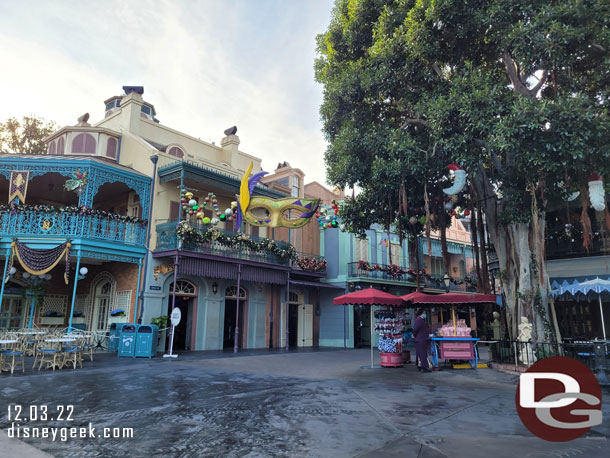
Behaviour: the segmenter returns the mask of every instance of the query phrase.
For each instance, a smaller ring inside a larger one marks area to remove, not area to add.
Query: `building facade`
[[[8,208],[3,212],[1,249],[7,255],[14,234],[29,248],[51,248],[71,239],[70,264],[88,267],[88,273],[80,276],[73,302],[70,294],[55,294],[55,281],[45,285],[35,315],[43,319],[35,324],[65,326],[69,321],[66,310],[75,303],[73,322],[89,329],[106,330],[112,321],[149,323],[153,318],[168,315],[173,306],[180,307],[183,319],[176,329],[175,348],[195,350],[222,349],[236,345],[241,348],[284,347],[318,345],[316,320],[319,315],[318,282],[325,274],[325,266],[318,253],[306,254],[294,249],[284,237],[270,228],[245,226],[236,234],[232,218],[222,218],[214,227],[214,237],[199,243],[186,243],[178,236],[177,225],[183,219],[194,232],[206,234],[211,225],[187,216],[183,208],[183,191],[188,191],[203,207],[206,197],[211,197],[204,213],[210,219],[229,208],[239,192],[241,178],[251,163],[253,174],[261,171],[261,160],[239,150],[240,141],[235,128],[227,130],[218,147],[166,126],[158,122],[155,106],[144,100],[142,87],[124,87],[125,93],[105,100],[105,117],[92,126],[87,123],[88,115],[81,118],[77,126],[60,129],[46,139],[48,156],[34,158],[2,157],[2,173],[8,181],[13,170],[29,170],[31,182],[26,202],[51,204],[57,207],[79,205],[104,213],[111,222],[107,224],[97,213],[84,216],[97,223],[83,226],[81,214],[51,221],[51,230],[42,233],[28,214],[15,220]],[[3,303],[0,326],[22,327],[26,321],[23,303],[15,299],[22,276],[17,272],[7,287]],[[77,170],[87,173],[88,180],[79,193],[58,192]],[[254,188],[254,195],[270,198],[280,198],[292,195],[262,183]],[[303,197],[302,178],[295,196]],[[9,184],[7,180],[3,186],[8,194]],[[40,222],[47,216],[35,214]],[[51,278],[60,278],[55,269]],[[112,315],[118,309],[124,312]]]

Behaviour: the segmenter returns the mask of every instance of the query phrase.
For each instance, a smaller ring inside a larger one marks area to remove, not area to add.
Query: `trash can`
[[[158,339],[158,326],[150,324],[152,325],[140,325],[137,330],[136,340],[135,357],[146,357],[150,358],[156,355]]]
[[[120,334],[118,348],[118,357],[124,356],[135,357],[135,342],[137,331],[139,325],[129,324],[124,324],[120,330]]]
[[[125,324],[123,323],[112,323],[109,330],[108,345],[108,352],[117,352],[119,344],[120,336],[120,332],[122,328]]]

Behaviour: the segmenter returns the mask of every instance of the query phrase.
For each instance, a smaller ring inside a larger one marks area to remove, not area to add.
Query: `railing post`
[[[0,313],[2,309],[2,304],[4,291],[5,287],[7,274],[8,264],[11,253],[11,248],[7,248],[5,252],[5,260],[4,271],[2,279],[2,283],[0,289]]]
[[[78,281],[80,266],[81,255],[81,251],[79,249],[77,256],[77,261],[74,280],[74,284],[70,312],[69,320],[68,333],[72,333],[72,326],[74,307]]]

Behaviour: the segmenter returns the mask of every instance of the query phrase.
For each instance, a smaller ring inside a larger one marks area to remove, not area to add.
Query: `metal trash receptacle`
[[[150,324],[151,325],[140,325],[137,330],[136,340],[135,357],[146,357],[151,358],[156,355],[158,340],[158,326]]]
[[[111,323],[110,326],[108,340],[108,352],[117,352],[118,350],[121,330],[125,323]]]
[[[120,334],[118,346],[118,357],[124,356],[135,357],[135,352],[137,329],[140,325],[130,324],[124,324],[120,330]]]

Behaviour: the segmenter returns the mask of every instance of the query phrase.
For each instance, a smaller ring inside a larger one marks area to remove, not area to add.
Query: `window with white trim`
[[[369,243],[368,239],[364,239],[354,238],[354,247],[355,251],[354,256],[354,262],[363,261],[368,261],[368,253]]]
[[[125,310],[125,316],[129,317],[129,315],[131,304],[131,300],[132,290],[125,290],[123,291],[117,291],[115,295],[115,300],[111,307],[111,311],[118,310]]]
[[[46,294],[43,298],[42,302],[42,306],[40,308],[40,317],[65,317],[67,312],[68,295],[60,295]]]

